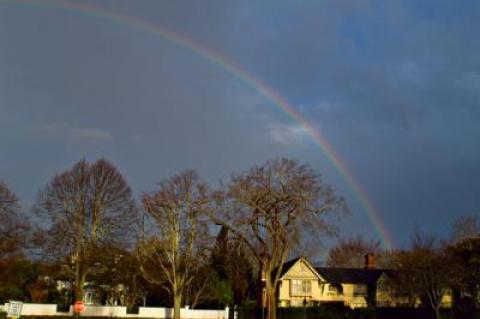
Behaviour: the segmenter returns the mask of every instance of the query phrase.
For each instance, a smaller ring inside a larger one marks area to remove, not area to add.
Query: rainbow
[[[269,101],[302,127],[310,135],[352,190],[364,208],[386,249],[393,249],[393,241],[384,224],[379,211],[372,203],[365,191],[330,144],[310,122],[285,99],[259,79],[255,78],[232,60],[204,46],[183,34],[171,30],[161,25],[142,20],[138,18],[108,11],[95,5],[78,2],[70,2],[62,0],[55,1],[49,0],[8,0],[16,3],[57,8],[77,12],[127,25],[139,30],[156,35],[178,46],[191,51],[231,74]]]

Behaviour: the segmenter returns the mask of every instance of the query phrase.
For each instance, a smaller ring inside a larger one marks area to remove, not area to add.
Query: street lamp
[[[261,297],[261,301],[262,315],[262,319],[264,319],[265,312],[265,308],[267,301],[267,300],[266,281],[263,263],[262,266],[262,268],[260,272],[261,280],[261,292],[262,290]]]
[[[74,303],[74,275],[76,260],[76,256],[74,255],[73,254],[70,258],[70,305],[73,305]]]

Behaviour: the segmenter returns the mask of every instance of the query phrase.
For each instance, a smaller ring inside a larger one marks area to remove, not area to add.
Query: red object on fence
[[[73,311],[76,313],[80,313],[85,309],[85,305],[83,301],[76,301],[73,307]]]

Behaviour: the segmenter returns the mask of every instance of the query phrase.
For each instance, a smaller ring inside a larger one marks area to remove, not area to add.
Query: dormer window
[[[343,294],[343,288],[341,284],[330,284],[328,287],[328,295],[330,295],[334,296]]]

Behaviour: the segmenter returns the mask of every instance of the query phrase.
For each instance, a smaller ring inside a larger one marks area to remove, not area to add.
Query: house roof
[[[339,268],[319,267],[315,267],[316,271],[329,283],[341,283],[364,284],[372,284],[376,283],[382,274],[386,271],[382,269],[372,269],[350,268]]]
[[[320,267],[313,267],[304,257],[298,257],[288,261],[283,264],[280,279],[300,260],[303,260],[322,279],[329,283],[340,284],[340,283],[353,284],[373,284],[377,283],[382,274],[393,275],[393,271],[385,269],[376,269],[354,268],[342,268]]]

